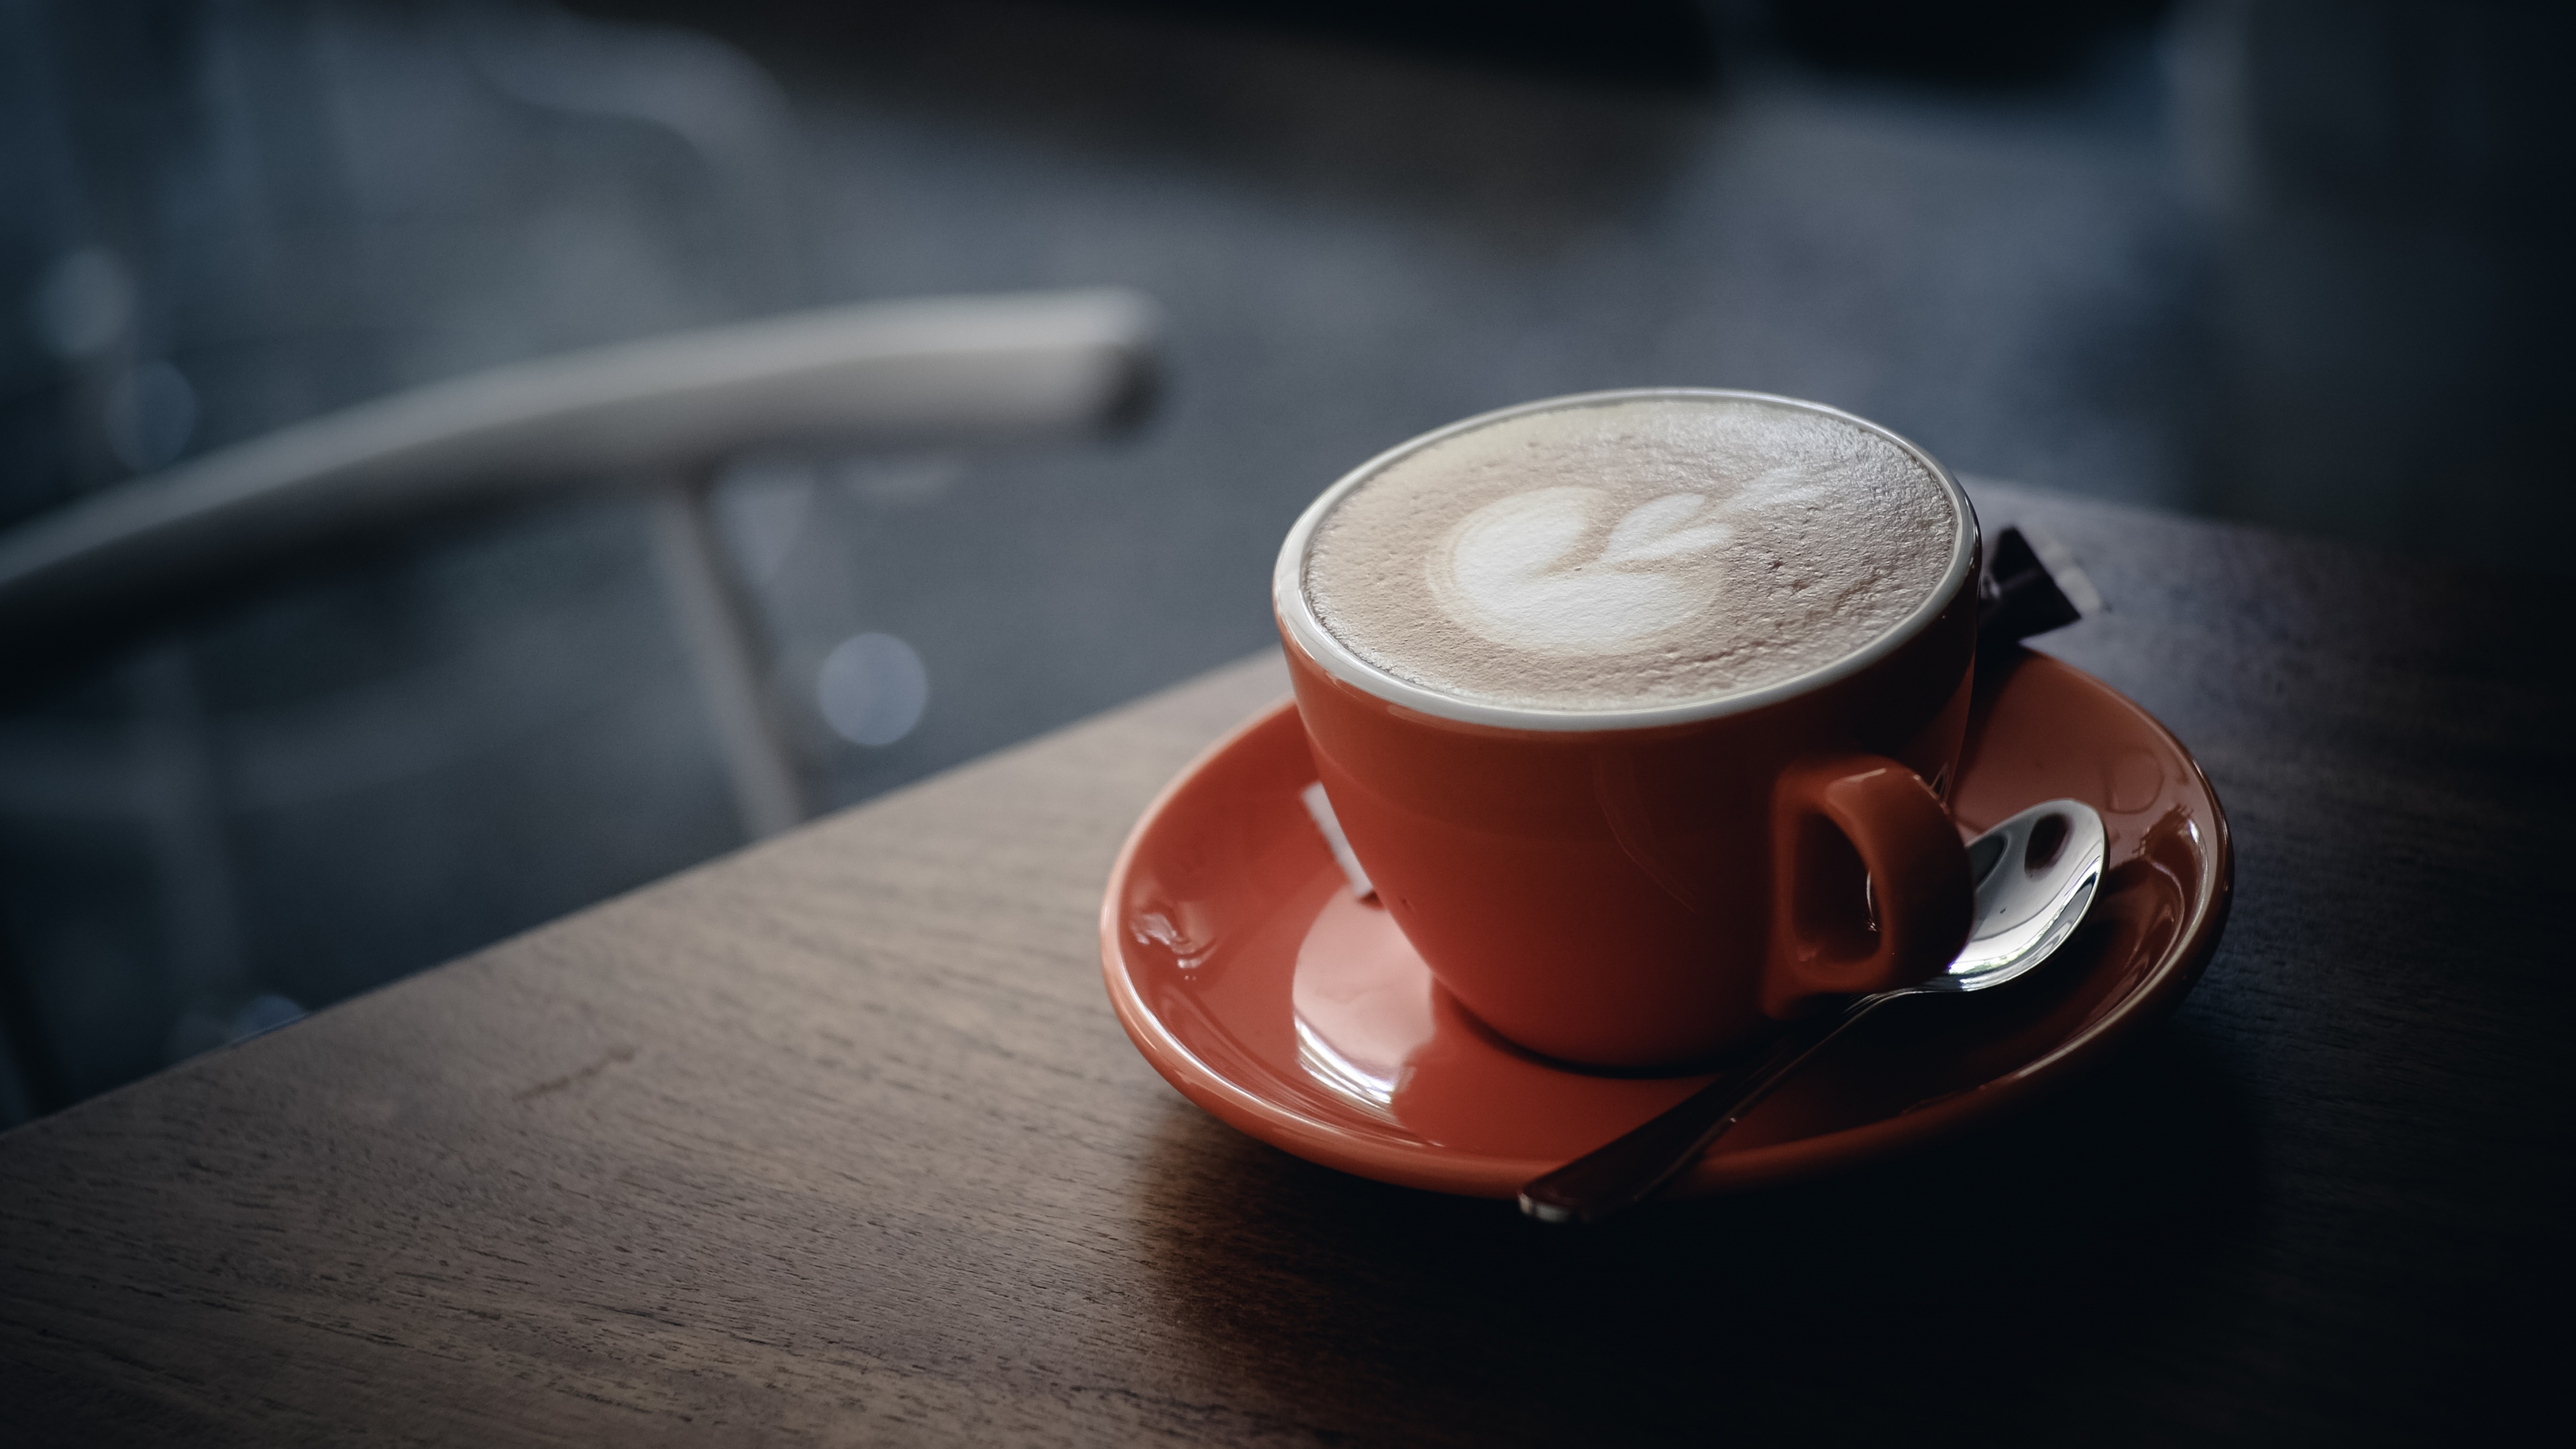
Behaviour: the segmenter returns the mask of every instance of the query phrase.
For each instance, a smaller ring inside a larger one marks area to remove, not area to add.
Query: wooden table
[[[1142,804],[1201,745],[1283,689],[1276,659],[1258,658],[577,916],[0,1138],[0,1438],[13,1442],[1510,1442],[1759,1437],[1888,1442],[2407,1441],[2532,1408],[2560,1365],[2569,1207],[2568,745],[2576,736],[2556,602],[2270,535],[1986,488],[1987,521],[2038,520],[2081,553],[2116,610],[2044,642],[2156,710],[2204,759],[2238,831],[2237,905],[2224,947],[2181,1015],[2068,1095],[1966,1143],[1858,1176],[1748,1199],[1667,1206],[1593,1232],[1539,1228],[1498,1203],[1443,1199],[1337,1176],[1235,1134],[1182,1100],[1130,1049],[1103,999],[1093,929],[1109,859]]]

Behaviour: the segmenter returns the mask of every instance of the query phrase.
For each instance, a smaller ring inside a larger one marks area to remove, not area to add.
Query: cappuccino
[[[1950,575],[1966,536],[1964,501],[1928,461],[1882,432],[1835,413],[1747,395],[1679,392],[1607,396],[1503,414],[1402,452],[1339,494],[1313,526],[1298,564],[1298,586],[1317,623],[1354,656],[1411,685],[1472,704],[1553,711],[1616,711],[1710,704],[1809,674],[1868,647],[1924,608]]]

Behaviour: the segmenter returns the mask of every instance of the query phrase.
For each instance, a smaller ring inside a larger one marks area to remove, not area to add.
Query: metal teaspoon
[[[1714,1142],[1821,1049],[1878,1008],[1900,998],[1979,991],[2018,978],[2050,958],[2079,925],[2093,898],[2107,857],[2106,832],[2097,811],[2077,800],[2059,799],[2031,807],[1987,830],[1967,846],[1974,887],[1973,925],[1967,945],[1945,972],[1921,984],[1859,997],[1837,1012],[1793,1024],[1771,1052],[1747,1070],[1724,1074],[1680,1103],[1623,1136],[1523,1186],[1518,1201],[1524,1213],[1547,1222],[1595,1221],[1649,1197],[1696,1162]]]

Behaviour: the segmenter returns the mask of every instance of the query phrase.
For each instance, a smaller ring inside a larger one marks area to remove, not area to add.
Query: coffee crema
[[[1922,460],[1880,432],[1832,414],[1752,398],[1682,394],[1612,398],[1502,416],[1401,455],[1339,497],[1311,531],[1299,570],[1300,588],[1318,623],[1353,654],[1400,680],[1466,701],[1518,708],[1605,711],[1710,703],[1814,672],[1864,648],[1915,613],[1948,576],[1963,519],[1951,490]]]

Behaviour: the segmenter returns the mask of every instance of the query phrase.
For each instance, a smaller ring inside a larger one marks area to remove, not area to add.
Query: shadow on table
[[[2108,1403],[2086,1391],[2116,1365],[2136,1384],[2135,1360],[2187,1352],[2197,1326],[2241,1318],[2244,1275],[2225,1269],[2260,1213],[2257,1136],[2242,1073],[2186,1018],[2034,1111],[1933,1153],[1831,1181],[1735,1199],[1658,1205],[1598,1228],[1570,1231],[1520,1219],[1508,1205],[1394,1189],[1295,1161],[1176,1103],[1157,1141],[1142,1226],[1172,1310],[1206,1348],[1211,1378],[1262,1383],[1282,1416],[1304,1421],[1317,1404],[1368,1404],[1366,1423],[1311,1422],[1314,1430],[1478,1443],[1792,1429],[1803,1438],[1893,1434],[1908,1443],[2120,1424],[2155,1438],[2214,1425],[2194,1408],[2191,1364],[2145,1378],[2176,1387],[2158,1403]]]

